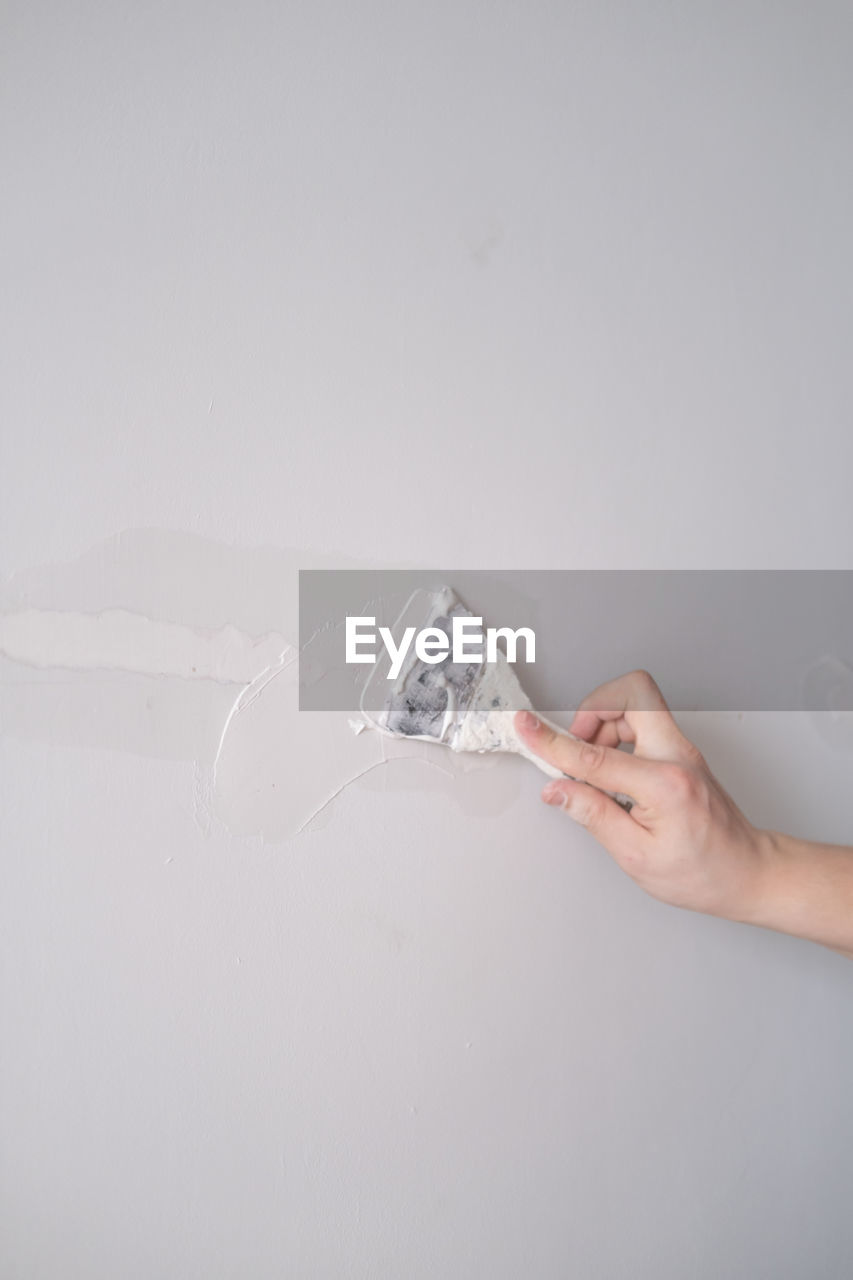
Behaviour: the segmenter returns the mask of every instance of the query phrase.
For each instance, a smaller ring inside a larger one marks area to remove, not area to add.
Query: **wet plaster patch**
[[[520,776],[483,757],[461,759],[423,742],[390,742],[373,733],[355,733],[342,713],[299,712],[297,680],[298,569],[367,567],[342,557],[319,556],[291,550],[235,548],[193,535],[161,530],[127,530],[72,561],[24,569],[0,585],[0,731],[10,736],[65,746],[124,751],[147,757],[185,761],[192,765],[193,811],[200,826],[273,842],[322,827],[333,818],[336,800],[351,784],[371,790],[417,790],[451,798],[469,813],[492,816],[513,802]]]

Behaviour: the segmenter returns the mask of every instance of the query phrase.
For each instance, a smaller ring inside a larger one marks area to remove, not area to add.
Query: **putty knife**
[[[396,679],[388,679],[392,661],[387,653],[376,661],[361,695],[361,714],[367,724],[385,734],[440,743],[457,752],[507,752],[522,755],[552,779],[566,777],[563,772],[530,751],[514,730],[514,715],[521,709],[534,710],[506,656],[499,649],[492,663],[482,658],[464,662],[453,662],[452,645],[447,655],[431,663],[419,660],[412,645]],[[450,646],[453,618],[473,616],[448,586],[434,592],[415,590],[391,630],[398,648],[407,627],[429,628],[446,634]],[[382,708],[375,716],[365,709],[368,701]],[[567,731],[539,716],[540,720],[563,734]],[[632,803],[622,795],[614,797],[626,808]]]

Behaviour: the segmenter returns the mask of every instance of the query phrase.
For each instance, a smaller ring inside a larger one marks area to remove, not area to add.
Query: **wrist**
[[[792,850],[784,833],[769,829],[755,829],[755,874],[753,882],[753,891],[744,918],[745,922],[769,928],[778,928],[776,921],[781,915],[790,890],[789,885],[793,868]]]
[[[805,841],[771,829],[756,830],[756,872],[754,887],[747,909],[740,918],[745,922],[812,940],[835,949],[846,950],[853,948],[853,848]]]
[[[753,827],[741,858],[743,876],[737,887],[736,896],[729,909],[721,913],[734,922],[773,928],[777,927],[769,922],[780,894],[785,872],[786,856],[781,843],[786,839],[782,834],[771,830]]]

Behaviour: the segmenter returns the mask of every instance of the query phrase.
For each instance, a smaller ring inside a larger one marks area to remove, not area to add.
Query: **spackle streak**
[[[255,638],[229,625],[210,632],[167,621],[159,621],[127,610],[111,609],[95,614],[30,609],[0,615],[0,654],[13,661],[41,669],[58,668],[77,670],[116,670],[154,676],[176,676],[187,679],[211,679],[221,683],[247,684],[292,648],[277,632]]]
[[[389,758],[383,753],[383,758],[370,764],[337,787],[330,795],[326,797],[308,817],[302,823],[297,829],[297,835],[305,830],[316,817],[350,785],[375,769],[389,765]],[[454,774],[434,761],[420,757],[421,763],[427,765],[448,777],[453,778]]]
[[[437,764],[426,744],[353,732],[343,714],[298,712],[296,570],[306,567],[342,567],[346,560],[293,550],[236,548],[191,535],[147,528],[123,531],[72,560],[27,568],[0,582],[0,719],[3,734],[26,740],[117,751],[189,765],[195,826],[205,835],[223,831],[268,842],[287,839],[300,829],[319,826],[334,813],[334,799],[353,783],[368,789],[381,777],[383,789],[446,795],[470,813],[490,818],[510,802],[519,778],[507,774],[497,790],[488,776],[493,762],[481,757],[451,757]]]
[[[248,709],[274,679],[288,669],[297,658],[297,654],[294,652],[289,654],[283,653],[277,664],[260,672],[248,686],[240,694],[233,705],[223,726],[212,772],[213,787],[216,787],[217,770],[223,747],[231,724],[235,716]]]

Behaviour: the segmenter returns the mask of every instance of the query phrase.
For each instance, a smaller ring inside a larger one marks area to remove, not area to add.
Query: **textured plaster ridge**
[[[224,684],[248,684],[263,670],[294,650],[280,634],[274,632],[256,638],[230,625],[212,631],[154,619],[123,609],[108,609],[94,615],[78,612],[29,609],[0,615],[0,653],[12,661],[43,669],[58,668],[77,670],[116,670],[154,676],[175,676],[187,679],[211,679]]]

